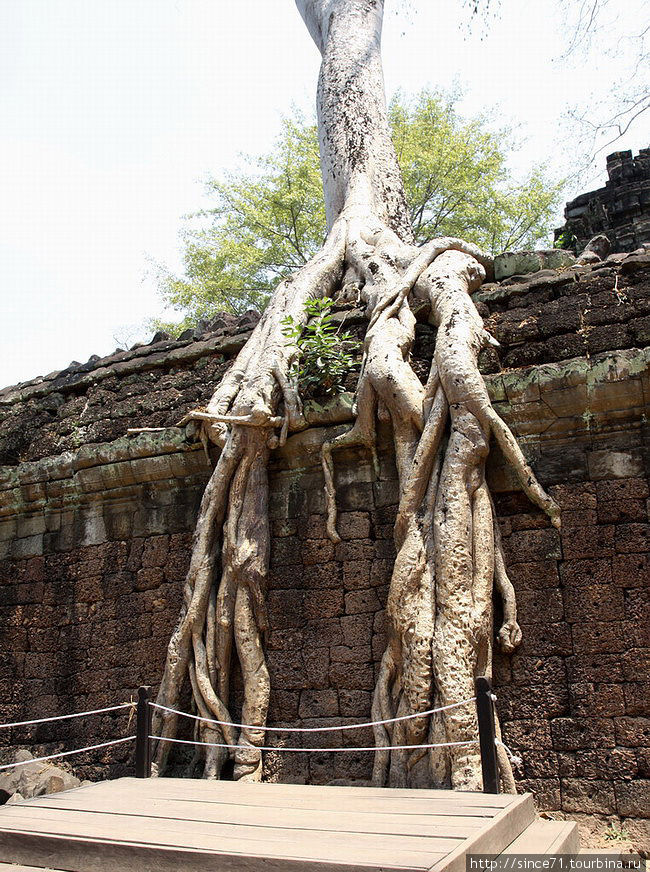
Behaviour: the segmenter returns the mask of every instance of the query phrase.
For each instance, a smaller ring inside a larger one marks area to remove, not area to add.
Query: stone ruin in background
[[[632,252],[645,243],[650,243],[650,148],[643,148],[634,159],[631,151],[614,152],[607,157],[608,180],[603,188],[582,194],[566,204],[564,212],[566,224],[554,232],[556,241],[562,236],[572,240],[576,252],[582,251],[591,238],[603,232],[610,240],[612,252]]]

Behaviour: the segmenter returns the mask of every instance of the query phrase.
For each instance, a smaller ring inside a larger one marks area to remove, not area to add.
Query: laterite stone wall
[[[648,450],[650,271],[647,255],[631,255],[598,268],[539,274],[483,287],[475,297],[488,326],[503,348],[483,353],[481,364],[495,406],[514,431],[539,478],[564,509],[561,535],[527,500],[495,447],[488,466],[525,639],[513,657],[495,656],[494,672],[505,742],[524,759],[519,781],[546,809],[647,818],[650,812],[650,589],[648,567]],[[181,429],[126,438],[128,426],[169,426],[207,395],[249,333],[251,320],[182,341],[165,341],[0,393],[0,598],[1,720],[15,720],[98,707],[129,699],[139,684],[159,682],[168,638],[176,620],[197,507],[210,467],[202,449]],[[309,429],[293,436],[271,462],[272,555],[268,599],[271,627],[265,644],[272,683],[270,723],[309,726],[343,724],[369,719],[371,695],[384,642],[384,608],[394,553],[392,530],[398,496],[389,429],[380,430],[380,477],[361,450],[336,455],[336,480],[342,542],[336,546],[326,537],[320,446],[349,421],[349,396],[332,411],[312,403]],[[42,753],[116,737],[131,729],[122,714],[1,733],[0,757],[4,762],[21,745]],[[369,778],[372,754],[267,753],[266,778],[321,783],[336,779]],[[127,772],[132,752],[121,746],[76,760],[80,775],[103,778]],[[314,747],[373,744],[371,732],[334,732],[277,741]],[[421,312],[414,355],[419,374],[425,375],[436,335]],[[349,308],[345,323],[361,333],[362,314]],[[237,718],[242,689],[235,675],[231,704]]]

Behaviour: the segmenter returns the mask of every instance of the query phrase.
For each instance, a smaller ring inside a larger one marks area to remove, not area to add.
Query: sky
[[[125,339],[146,338],[145,319],[164,314],[150,263],[157,262],[180,271],[182,216],[205,206],[202,179],[238,168],[241,153],[258,154],[269,149],[292,105],[311,111],[320,59],[292,0],[0,0],[0,322],[3,336],[0,357],[0,387],[110,353]],[[464,88],[463,109],[468,115],[488,109],[497,126],[514,122],[523,145],[513,162],[519,173],[545,160],[561,174],[573,155],[559,125],[568,100],[587,101],[611,90],[626,56],[627,44],[617,43],[615,56],[574,57],[569,66],[560,62],[570,24],[559,17],[557,0],[502,0],[488,21],[468,27],[469,13],[450,0],[405,0],[386,4],[383,49],[387,93],[414,93],[425,87]],[[649,124],[643,118],[614,150],[650,145]],[[643,0],[608,0],[610,7],[624,9],[631,21],[643,21]]]

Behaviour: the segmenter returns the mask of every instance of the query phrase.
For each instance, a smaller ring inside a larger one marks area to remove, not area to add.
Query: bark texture
[[[497,641],[508,652],[521,641],[513,587],[506,572],[492,501],[485,480],[485,463],[492,435],[513,465],[525,492],[559,524],[559,510],[536,480],[511,432],[492,409],[476,360],[483,345],[491,340],[469,296],[491,269],[491,258],[461,239],[437,239],[419,248],[413,245],[404,192],[386,118],[380,51],[383,0],[297,0],[297,5],[322,56],[318,88],[319,133],[329,235],[320,254],[277,289],[255,331],[206,408],[190,414],[201,423],[203,439],[219,445],[220,455],[201,503],[180,619],[170,644],[158,702],[176,708],[183,683],[188,676],[197,710],[203,717],[232,722],[228,709],[230,665],[236,651],[244,681],[242,722],[257,727],[240,731],[203,723],[196,729],[199,741],[234,745],[235,778],[259,781],[270,687],[262,645],[267,622],[264,586],[269,557],[267,460],[271,450],[304,425],[298,392],[289,375],[296,350],[285,343],[281,320],[288,315],[304,323],[306,299],[330,294],[351,284],[364,302],[368,319],[353,428],[322,448],[329,536],[337,542],[334,451],[346,445],[364,445],[375,459],[375,422],[378,417],[391,423],[401,491],[394,534],[397,553],[387,603],[389,632],[371,708],[373,721],[417,714],[473,696],[474,677],[491,673],[493,627],[492,588],[502,597],[504,618]],[[480,759],[476,745],[408,751],[389,750],[389,746],[463,742],[478,735],[473,704],[376,728],[373,780],[376,785],[481,789]],[[415,334],[414,298],[428,302],[431,320],[439,330],[427,384],[421,384],[408,361]],[[204,747],[204,777],[218,777],[229,750]],[[498,756],[504,788],[515,789],[510,765],[501,748]],[[155,727],[165,737],[175,736],[176,716],[165,713]],[[164,766],[169,744],[161,741],[155,751],[158,770]]]

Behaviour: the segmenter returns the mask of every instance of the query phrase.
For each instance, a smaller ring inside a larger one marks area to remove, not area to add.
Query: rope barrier
[[[154,735],[148,735],[149,739],[189,745],[245,750],[269,751],[326,753],[335,752],[372,752],[381,751],[426,749],[442,747],[464,746],[477,744],[479,740],[473,740],[457,742],[394,746],[325,748],[270,747],[251,745],[235,745],[192,741]]]
[[[28,764],[41,762],[97,749],[130,741],[135,739],[136,735],[125,737],[69,751],[61,752],[54,754],[8,764],[0,765],[0,770],[3,770],[18,766],[28,765]]]
[[[135,708],[135,703],[124,703],[119,705],[93,710],[65,715],[55,716],[32,720],[0,724],[0,729],[18,727],[76,718],[119,710],[126,708]]]
[[[518,755],[514,754],[508,746],[498,738],[495,738],[495,745],[503,747],[511,763],[519,770],[523,765],[523,759]]]
[[[221,726],[228,726],[243,729],[259,730],[267,732],[288,732],[303,733],[358,729],[418,718],[459,707],[475,701],[475,696],[455,703],[417,713],[383,720],[345,725],[307,728],[293,727],[273,727],[226,722],[202,717],[184,712],[155,703],[149,703],[153,708],[179,715],[198,721]]]

